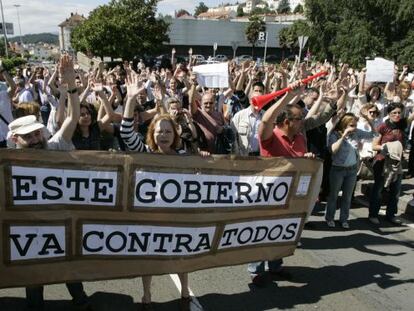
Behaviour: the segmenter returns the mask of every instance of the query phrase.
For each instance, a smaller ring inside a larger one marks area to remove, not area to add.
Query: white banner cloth
[[[230,86],[228,81],[229,77],[228,72],[228,64],[226,61],[225,63],[213,64],[201,65],[193,67],[193,71],[197,74],[197,78],[199,85],[206,87],[213,88],[226,88]]]

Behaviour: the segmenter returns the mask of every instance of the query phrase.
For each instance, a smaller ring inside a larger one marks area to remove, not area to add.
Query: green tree
[[[307,21],[302,21],[302,20],[295,23],[290,27],[283,28],[279,33],[279,43],[282,48],[284,53],[287,48],[290,52],[292,52],[297,50],[299,50],[298,41],[298,37],[301,36],[308,36],[310,35],[309,26]]]
[[[279,3],[278,8],[277,6],[277,11],[279,14],[283,14],[290,13],[291,11],[289,0],[281,0]]]
[[[189,12],[184,9],[181,9],[177,11],[176,14],[175,14],[177,18],[178,18],[184,15],[191,15]]]
[[[302,14],[304,13],[304,9],[302,5],[300,4],[298,4],[294,9],[293,13],[298,14]]]
[[[257,42],[259,35],[259,33],[266,30],[266,26],[264,21],[259,17],[255,15],[254,15],[249,18],[249,22],[246,28],[245,33],[247,40],[252,46],[252,57],[254,53],[254,48]]]
[[[112,0],[109,4],[100,6],[93,10],[86,21],[74,29],[72,33],[71,43],[75,50],[101,57],[107,56],[114,58],[132,59],[135,55],[150,54],[154,54],[160,51],[164,42],[169,40],[167,35],[168,25],[164,20],[155,18],[156,6],[160,0]]]
[[[267,7],[262,8],[260,7],[255,7],[251,12],[250,14],[253,15],[265,14],[274,13],[274,11],[273,11]]]
[[[410,63],[414,50],[414,35],[412,30],[414,26],[414,1],[409,0],[308,0],[305,3],[305,15],[308,21],[307,26],[309,34],[309,45],[316,57],[320,59],[341,59],[355,66],[364,66],[366,57],[377,55],[393,59],[400,63]],[[292,26],[293,28],[299,22],[295,22]]]
[[[207,12],[209,8],[203,3],[205,2],[200,2],[198,6],[195,9],[194,16],[197,16],[202,13]]]
[[[237,17],[241,17],[244,16],[244,13],[242,5],[239,5],[237,8]]]
[[[406,36],[403,40],[399,41],[393,43],[393,45],[391,49],[391,54],[398,63],[402,65],[402,64],[406,64],[410,65],[411,68],[414,68],[414,57],[413,59],[414,51],[414,30],[409,30]]]
[[[5,51],[4,38],[2,35],[0,38],[0,56],[3,57],[5,56]]]

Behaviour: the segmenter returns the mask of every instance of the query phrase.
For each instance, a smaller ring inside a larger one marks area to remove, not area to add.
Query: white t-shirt
[[[67,142],[62,136],[62,130],[60,130],[48,140],[47,144],[47,148],[48,150],[67,151],[75,150],[75,148],[72,142],[71,141]]]
[[[19,103],[26,102],[30,102],[34,101],[34,99],[32,91],[29,89],[25,89],[27,88],[23,89],[19,92],[18,101]]]

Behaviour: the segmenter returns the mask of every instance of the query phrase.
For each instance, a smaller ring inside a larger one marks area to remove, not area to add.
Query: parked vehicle
[[[238,62],[251,61],[254,59],[249,55],[239,55],[241,56],[237,56],[236,58]]]
[[[216,55],[216,56],[212,58],[212,60],[220,62],[224,62],[228,60],[227,56],[222,54],[220,54]]]
[[[281,57],[276,55],[267,55],[266,58],[266,62],[275,63],[277,63],[281,61]]]
[[[204,56],[199,54],[195,54],[194,56],[193,54],[193,58],[197,60],[196,61],[198,64],[202,62],[205,62],[206,60]]]

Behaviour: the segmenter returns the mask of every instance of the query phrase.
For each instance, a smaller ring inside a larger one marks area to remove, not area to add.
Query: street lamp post
[[[3,33],[4,39],[5,51],[5,55],[8,59],[8,48],[7,44],[6,29],[6,24],[4,19],[3,6],[2,0],[0,0],[1,13],[2,17]]]
[[[16,7],[18,22],[19,27],[20,43],[21,47],[23,47],[22,36],[21,30],[21,26],[19,12],[19,7],[21,7],[21,5],[17,4],[15,4],[14,7]]]

